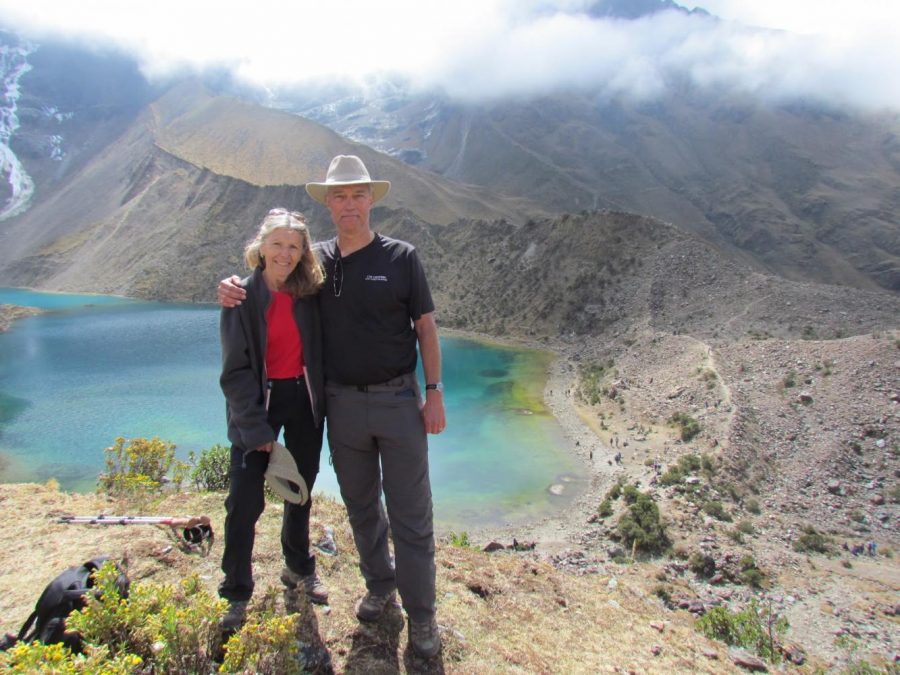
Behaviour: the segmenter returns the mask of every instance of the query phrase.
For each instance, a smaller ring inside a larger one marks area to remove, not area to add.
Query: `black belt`
[[[407,373],[380,383],[362,384],[345,384],[329,380],[326,384],[330,386],[355,390],[362,393],[367,393],[371,391],[379,391],[386,387],[397,387],[402,386],[405,382],[413,373]]]
[[[271,378],[267,379],[267,383],[271,386],[272,385],[283,383],[298,383],[304,380],[304,375],[301,374],[297,376],[289,378]]]

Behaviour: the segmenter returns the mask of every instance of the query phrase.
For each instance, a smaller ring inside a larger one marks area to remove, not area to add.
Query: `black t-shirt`
[[[323,332],[326,379],[345,384],[376,384],[413,371],[417,362],[416,344],[417,338],[412,322],[435,309],[423,269],[413,245],[377,234],[370,244],[346,257],[340,256],[336,238],[316,245],[316,249],[325,268],[326,282],[319,295]]]

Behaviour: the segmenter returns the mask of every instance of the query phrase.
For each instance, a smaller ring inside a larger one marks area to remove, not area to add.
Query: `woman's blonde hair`
[[[324,271],[312,247],[312,240],[308,230],[305,218],[301,213],[280,208],[274,208],[269,211],[263,220],[255,237],[247,246],[244,253],[245,260],[250,269],[255,270],[258,266],[265,270],[265,262],[260,255],[260,248],[267,236],[277,229],[286,229],[300,233],[303,244],[303,251],[299,263],[284,283],[284,290],[296,298],[300,298],[316,294],[324,284]]]

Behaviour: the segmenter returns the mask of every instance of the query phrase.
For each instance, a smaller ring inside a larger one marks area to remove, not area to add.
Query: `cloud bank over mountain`
[[[461,101],[542,94],[575,87],[638,100],[653,100],[674,86],[692,86],[779,102],[800,100],[873,109],[900,108],[900,81],[891,75],[900,71],[900,4],[889,0],[865,0],[837,10],[803,0],[774,4],[766,0],[711,0],[698,6],[716,15],[671,9],[633,20],[597,17],[589,11],[600,3],[578,0],[460,0],[452,4],[397,0],[371,4],[352,0],[342,3],[283,3],[276,0],[225,3],[203,0],[187,3],[164,0],[136,3],[103,0],[81,3],[35,0],[28,3],[0,0],[0,24],[34,33],[35,37],[64,35],[102,47],[118,46],[136,55],[148,77],[160,76],[186,68],[225,68],[241,80],[264,86],[338,82],[368,84],[385,75],[402,78],[416,88],[441,90]]]

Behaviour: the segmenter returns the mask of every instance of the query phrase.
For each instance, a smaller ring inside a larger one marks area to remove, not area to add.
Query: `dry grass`
[[[439,622],[443,629],[444,647],[440,656],[426,663],[407,650],[405,622],[399,606],[391,609],[379,622],[371,626],[358,623],[352,608],[364,589],[342,504],[320,497],[314,505],[314,542],[326,523],[334,528],[338,556],[318,555],[320,572],[331,592],[330,608],[316,608],[319,632],[331,655],[337,673],[395,673],[400,672],[461,673],[727,672],[732,668],[722,645],[713,644],[693,631],[690,615],[666,611],[658,599],[645,590],[646,571],[637,566],[616,567],[616,583],[604,575],[579,576],[557,570],[548,564],[511,553],[489,553],[439,543],[437,557]],[[168,583],[196,571],[213,592],[220,578],[221,542],[215,541],[207,552],[185,550],[178,534],[163,526],[130,525],[124,526],[67,525],[56,522],[61,514],[95,515],[102,512],[124,514],[127,506],[113,504],[99,496],[62,493],[52,485],[0,485],[0,515],[5,523],[1,532],[0,630],[15,631],[28,614],[45,584],[63,569],[103,553],[127,558],[132,581]],[[270,503],[259,523],[254,561],[259,601],[268,587],[277,587],[281,563],[279,539],[280,506]],[[224,508],[221,494],[177,494],[165,498],[141,515],[210,515],[215,533],[222,531]],[[718,660],[703,654],[711,650],[718,652]]]

